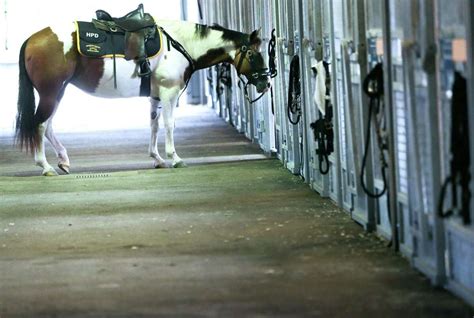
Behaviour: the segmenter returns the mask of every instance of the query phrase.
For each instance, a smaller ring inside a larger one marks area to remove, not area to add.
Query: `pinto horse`
[[[72,84],[85,92],[94,96],[110,98],[135,97],[140,94],[140,82],[138,62],[135,57],[115,58],[88,58],[79,53],[75,27],[62,26],[58,28],[50,26],[30,36],[22,45],[19,57],[19,87],[18,110],[16,125],[16,139],[21,148],[34,153],[36,165],[42,168],[42,174],[46,176],[57,175],[56,171],[48,162],[45,155],[44,136],[51,143],[57,155],[59,168],[67,174],[70,170],[70,161],[65,148],[53,132],[52,120],[67,85]],[[149,146],[149,154],[154,160],[154,168],[167,167],[164,159],[159,154],[157,145],[158,123],[159,117],[163,114],[166,140],[165,147],[167,156],[172,159],[172,167],[184,167],[184,163],[175,150],[173,134],[174,124],[173,108],[177,105],[179,96],[194,70],[203,69],[223,62],[233,64],[236,68],[238,74],[246,77],[247,81],[255,86],[258,92],[263,93],[270,87],[268,74],[264,60],[259,50],[261,40],[257,31],[248,34],[227,29],[217,25],[209,26],[181,21],[155,21],[164,31],[164,42],[169,41],[160,54],[149,59],[151,73],[150,112],[151,138]],[[36,106],[34,89],[39,97],[39,102]],[[169,46],[170,41],[179,45]]]

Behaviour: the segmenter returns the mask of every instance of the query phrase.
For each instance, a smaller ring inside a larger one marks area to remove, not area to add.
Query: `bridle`
[[[250,99],[248,91],[248,85],[252,84],[257,87],[258,82],[257,80],[263,76],[268,77],[273,74],[266,68],[258,68],[257,62],[255,57],[256,51],[250,48],[250,44],[246,43],[241,46],[236,54],[236,60],[238,57],[238,61],[236,67],[237,73],[240,80],[243,84],[245,96],[249,103],[251,104],[261,99],[266,92],[261,93],[256,99],[252,100]],[[247,78],[247,83],[242,77],[242,65],[245,60],[247,61],[250,67],[253,71],[250,75],[244,74]]]

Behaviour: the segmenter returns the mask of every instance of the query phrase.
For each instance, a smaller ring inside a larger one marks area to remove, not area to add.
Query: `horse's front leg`
[[[175,88],[163,90],[162,96],[164,97],[163,102],[164,106],[163,111],[163,118],[165,129],[166,140],[166,144],[165,144],[167,156],[172,159],[172,163],[174,168],[179,168],[186,167],[186,165],[182,159],[178,155],[175,148],[174,141],[174,134],[175,122],[173,112],[174,114],[174,109],[177,104],[180,88]]]
[[[155,159],[154,166],[156,168],[166,168],[167,166],[165,160],[159,155],[157,143],[158,139],[159,123],[159,119],[161,115],[162,107],[159,99],[150,98],[150,105],[151,103],[150,112],[150,117],[151,137],[149,147],[149,156]]]

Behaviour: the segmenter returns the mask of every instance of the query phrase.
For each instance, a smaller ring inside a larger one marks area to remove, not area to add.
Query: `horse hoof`
[[[165,163],[167,162],[155,162],[154,167],[156,168],[154,169],[169,168],[169,166]]]
[[[58,164],[58,166],[61,170],[67,174],[71,173],[70,172],[70,166],[66,164]]]
[[[182,161],[180,161],[176,163],[172,166],[175,168],[185,168],[188,166]]]
[[[56,176],[59,174],[55,173],[57,172],[53,170],[49,170],[49,171],[42,172],[44,173],[41,175],[48,177],[52,176]]]

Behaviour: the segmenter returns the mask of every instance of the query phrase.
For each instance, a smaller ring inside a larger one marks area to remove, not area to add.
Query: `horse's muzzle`
[[[269,89],[271,86],[272,85],[268,82],[264,84],[263,83],[261,84],[256,85],[256,89],[258,93],[266,93]]]

